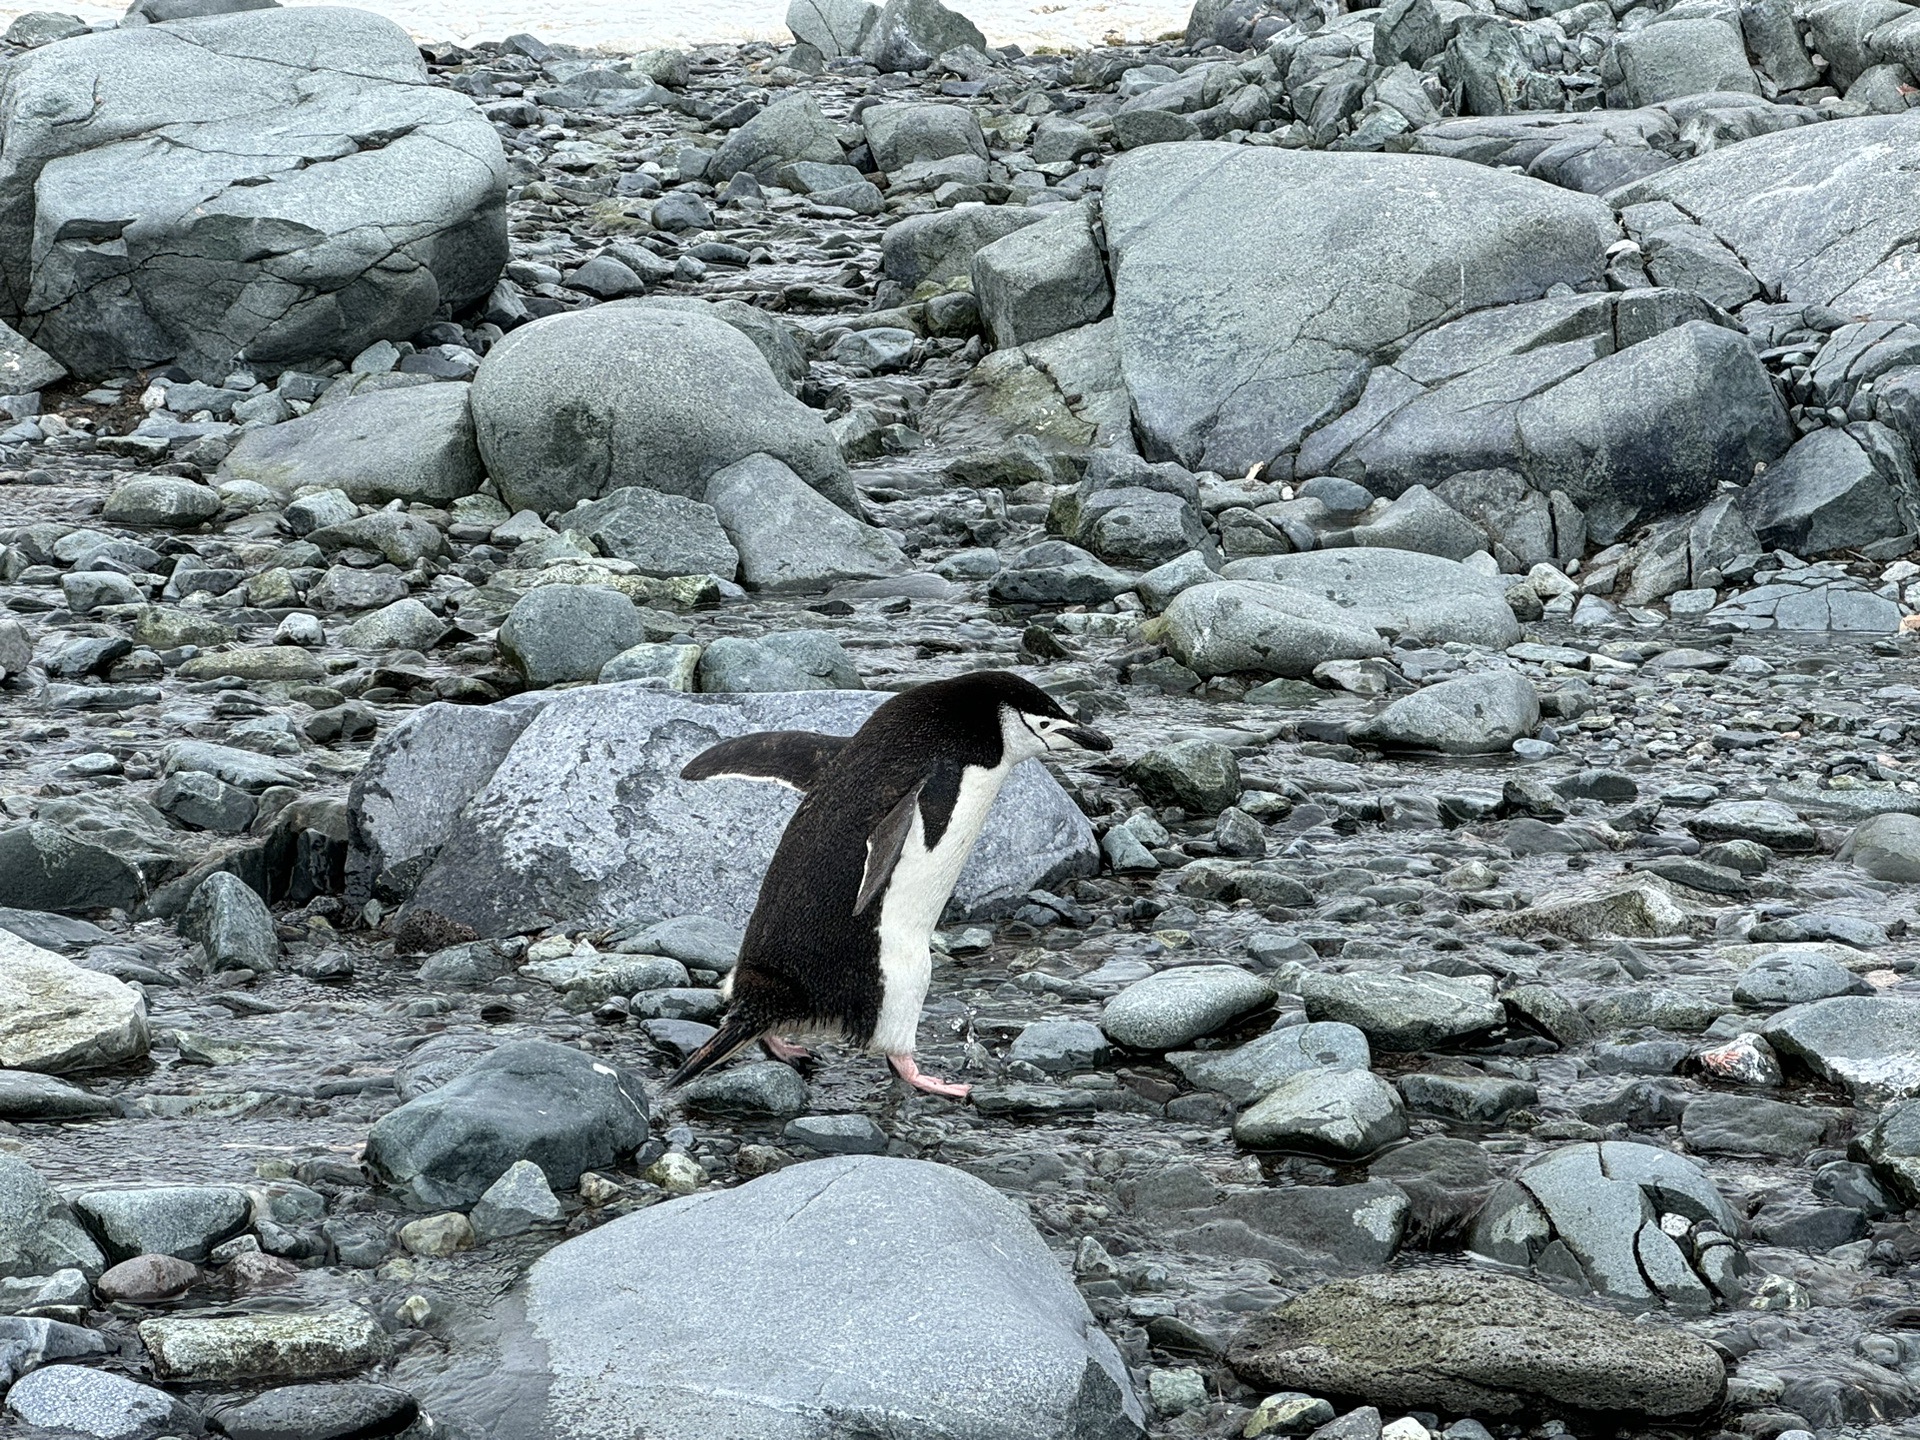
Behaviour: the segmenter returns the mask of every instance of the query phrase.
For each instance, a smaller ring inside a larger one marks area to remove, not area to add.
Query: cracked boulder
[[[489,474],[510,507],[551,513],[632,485],[703,501],[712,476],[752,454],[769,454],[836,505],[858,517],[861,511],[846,464],[822,417],[789,395],[752,339],[719,317],[688,310],[619,302],[538,321],[514,331],[490,351],[472,383],[471,406],[479,448]]]
[[[1666,1305],[1683,1312],[1702,1313],[1712,1308],[1715,1298],[1737,1301],[1747,1264],[1737,1248],[1740,1220],[1697,1163],[1670,1151],[1629,1141],[1571,1144],[1540,1157],[1497,1188],[1480,1215],[1470,1242],[1471,1251],[1508,1265],[1533,1268],[1541,1276],[1637,1309]]]
[[[1607,199],[1619,208],[1663,199],[1718,239],[1762,286],[1770,300],[1831,306],[1850,318],[1920,319],[1920,278],[1911,262],[1912,247],[1920,240],[1920,193],[1913,181],[1920,115],[1851,118],[1766,135],[1706,154],[1613,191]]]
[[[1606,249],[1619,237],[1612,218],[1596,200],[1535,181],[1424,156],[1297,151],[1196,143],[1147,147],[1116,160],[1104,199],[1120,360],[1144,454],[1226,474],[1241,474],[1295,448],[1308,433],[1344,412],[1361,395],[1375,356],[1468,312],[1541,299],[1554,285],[1593,290],[1601,287]]]
[[[467,97],[430,83],[418,48],[395,23],[362,11],[332,8],[270,9],[89,34],[18,57],[0,78],[0,316],[79,375],[93,375],[176,362],[200,379],[217,382],[239,362],[271,369],[327,357],[350,357],[378,339],[412,335],[442,311],[487,295],[507,257],[504,156],[496,133]]]
[[[850,735],[888,696],[860,691],[696,696],[659,691],[637,681],[562,692],[535,707],[522,698],[506,716],[502,707],[433,706],[384,735],[349,796],[352,884],[400,898],[412,888],[411,911],[445,916],[487,935],[513,934],[560,920],[614,925],[641,918],[699,913],[743,927],[751,914],[761,878],[799,797],[783,786],[740,780],[688,782],[676,778],[687,761],[722,738],[782,728]],[[1037,764],[1017,769],[997,801],[956,888],[955,907],[970,915],[1012,913],[1031,890],[1094,871],[1098,852],[1089,824],[1055,780]]]
[[[1345,474],[1379,494],[1398,495],[1416,485],[1440,487],[1460,472],[1507,470],[1545,497],[1556,490],[1585,511],[1592,538],[1607,544],[1640,520],[1697,506],[1711,497],[1718,483],[1747,481],[1755,465],[1783,454],[1791,437],[1787,416],[1751,344],[1737,332],[1715,323],[1712,307],[1686,292],[1644,289],[1626,294],[1578,295],[1480,311],[1430,331],[1406,347],[1393,362],[1373,369],[1353,406],[1305,439],[1297,463],[1304,474]]]

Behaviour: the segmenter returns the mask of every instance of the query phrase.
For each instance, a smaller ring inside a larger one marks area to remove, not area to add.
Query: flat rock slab
[[[1023,1208],[962,1171],[926,1162],[844,1155],[798,1165],[743,1185],[657,1205],[562,1244],[537,1262],[505,1310],[498,1361],[403,1363],[397,1380],[418,1395],[425,1409],[489,1440],[583,1440],[629,1432],[640,1415],[652,1440],[820,1440],[828,1435],[877,1434],[964,1440],[1133,1440],[1145,1419],[1118,1353],[1093,1320],[1060,1263],[1034,1232]]]
[[[368,1313],[351,1305],[320,1313],[243,1315],[211,1318],[165,1318],[146,1321],[138,1327],[156,1376],[164,1381],[213,1383],[261,1379],[291,1380],[350,1373],[385,1359],[393,1349],[387,1335]]]
[[[1816,1074],[1845,1085],[1856,1101],[1894,1099],[1920,1094],[1920,1004],[1879,996],[1843,996],[1792,1007],[1773,1016],[1762,1028],[1762,1035],[1782,1054],[1801,1061]]]
[[[148,1037],[145,1001],[138,992],[110,976],[82,968],[63,957],[30,944],[7,931],[0,931],[0,1069],[63,1073],[117,1064],[147,1054]]]
[[[1385,1409],[1505,1415],[1542,1405],[1655,1417],[1695,1415],[1717,1404],[1726,1388],[1725,1364],[1707,1343],[1670,1327],[1641,1324],[1562,1298],[1533,1283],[1505,1276],[1448,1269],[1338,1281],[1318,1287],[1252,1323],[1231,1345],[1229,1362],[1242,1379],[1265,1388],[1355,1397]]]
[[[487,935],[515,934],[557,923],[586,926],[698,913],[743,926],[753,910],[762,876],[799,797],[784,786],[743,780],[681,781],[678,773],[690,759],[723,738],[782,728],[850,735],[888,696],[847,691],[705,696],[674,694],[626,683],[569,691],[548,699],[515,735],[485,708],[432,706],[385,737],[352,789],[353,868],[394,873],[410,866],[423,873],[410,907],[449,917]],[[1044,768],[1025,764],[1009,780],[957,885],[954,905],[967,916],[1011,913],[1031,889],[1094,871],[1099,851],[1086,819]],[[462,793],[470,797],[456,811],[447,798]],[[470,728],[477,740],[469,751],[460,740]],[[420,824],[429,809],[436,827]]]

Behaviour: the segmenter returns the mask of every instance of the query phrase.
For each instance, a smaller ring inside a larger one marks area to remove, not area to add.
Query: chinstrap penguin
[[[784,783],[805,793],[772,858],[727,989],[730,1007],[720,1028],[667,1082],[676,1087],[758,1041],[777,1059],[802,1059],[807,1052],[783,1039],[781,1032],[824,1035],[885,1055],[905,1083],[930,1093],[964,1099],[970,1089],[920,1073],[914,1059],[917,1025],[931,975],[930,938],[1000,789],[1017,764],[1050,751],[1110,750],[1110,738],[1078,723],[1036,685],[1007,672],[983,671],[916,687],[884,703],[851,738],[796,731],[753,734],[712,746],[682,769],[684,780],[749,779]]]

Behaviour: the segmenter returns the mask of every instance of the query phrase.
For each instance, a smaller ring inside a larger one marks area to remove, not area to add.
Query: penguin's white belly
[[[931,975],[930,938],[1012,765],[1004,764],[991,768],[968,766],[963,772],[956,803],[945,832],[931,849],[926,846],[924,820],[917,809],[902,852],[882,896],[879,928],[882,1001],[871,1049],[885,1055],[911,1054],[915,1048],[918,1023]]]

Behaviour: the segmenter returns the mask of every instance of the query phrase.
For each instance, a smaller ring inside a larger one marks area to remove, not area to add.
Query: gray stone
[[[944,104],[894,103],[877,105],[862,111],[859,118],[878,169],[894,173],[914,163],[970,154],[984,161],[989,157],[986,141],[971,110],[965,106]]]
[[[1715,1093],[1691,1099],[1681,1119],[1681,1135],[1695,1153],[1761,1157],[1797,1163],[1823,1143],[1834,1129],[1839,1112],[1818,1107],[1784,1103],[1759,1096]]]
[[[1424,486],[1415,484],[1401,493],[1382,513],[1365,525],[1325,538],[1330,548],[1336,540],[1350,545],[1416,551],[1458,561],[1488,548],[1488,535]]]
[[[631,485],[702,500],[714,474],[755,453],[770,454],[850,514],[858,509],[846,463],[822,418],[789,395],[751,339],[715,315],[636,302],[618,302],[535,322],[515,330],[489,352],[472,385],[472,407],[479,447],[491,477],[509,506],[550,513]]]
[[[257,893],[235,875],[218,871],[199,883],[177,920],[182,936],[202,946],[205,969],[210,973],[240,970],[261,974],[273,973],[283,952],[272,917]]]
[[[783,1129],[782,1136],[788,1142],[802,1145],[825,1154],[850,1155],[880,1154],[886,1152],[889,1136],[871,1117],[861,1114],[804,1115],[790,1120]]]
[[[1513,670],[1500,671],[1438,682],[1394,702],[1355,731],[1358,738],[1387,748],[1419,750],[1461,755],[1505,752],[1515,740],[1533,733],[1540,723],[1540,706],[1533,685]]]
[[[1236,1141],[1251,1148],[1277,1148],[1307,1151],[1339,1159],[1360,1158],[1408,1134],[1403,1102],[1394,1087],[1364,1069],[1337,1069],[1305,1072],[1282,1080],[1240,1114],[1233,1127]]]
[[[1911,1205],[1920,1204],[1920,1101],[1906,1101],[1883,1108],[1871,1128],[1856,1143],[1855,1157],[1871,1163],[1877,1176],[1884,1180],[1899,1197]]]
[[[1231,965],[1197,965],[1165,970],[1129,985],[1105,1004],[1099,1026],[1115,1042],[1138,1050],[1170,1050],[1217,1030],[1236,1018],[1271,1003],[1274,991],[1267,981]]]
[[[305,787],[311,779],[298,768],[246,750],[195,740],[173,741],[163,749],[161,759],[162,773],[169,776],[184,772],[205,773],[245,791],[256,794],[275,786]]]
[[[887,0],[860,47],[860,55],[885,73],[923,70],[944,53],[964,46],[983,53],[988,48],[985,36],[970,20],[935,0]]]
[[[7,96],[11,141],[0,179],[0,313],[78,374],[126,371],[175,360],[200,379],[218,383],[239,355],[271,369],[326,355],[350,357],[381,337],[413,335],[443,307],[456,308],[489,292],[506,257],[505,162],[498,137],[467,96],[429,84],[420,51],[397,24],[364,11],[276,8],[97,33],[28,53],[10,68]],[[275,234],[262,255],[236,235]],[[118,236],[112,254],[99,248],[101,235]]]
[[[760,1060],[711,1071],[689,1082],[680,1093],[688,1107],[698,1112],[740,1118],[766,1118],[783,1119],[805,1112],[811,1100],[807,1084],[791,1066],[777,1061]]]
[[[1235,1338],[1227,1359],[1239,1377],[1257,1386],[1365,1396],[1387,1408],[1507,1415],[1544,1406],[1659,1417],[1691,1416],[1718,1406],[1726,1388],[1726,1368],[1718,1353],[1705,1342],[1670,1327],[1645,1325],[1566,1299],[1524,1279],[1448,1267],[1338,1281],[1317,1287],[1260,1318]]]
[[[1280,989],[1300,993],[1311,1020],[1345,1023],[1359,1029],[1377,1047],[1395,1052],[1428,1049],[1502,1024],[1505,1011],[1488,989],[1466,980],[1427,973],[1396,975],[1355,973],[1329,975],[1285,965],[1273,978]]]
[[[339,642],[348,647],[385,652],[397,650],[430,651],[449,631],[448,623],[419,600],[410,597],[395,601],[364,615],[342,631]]]
[[[1724,242],[1771,295],[1787,303],[1828,305],[1848,316],[1920,319],[1920,287],[1898,257],[1920,232],[1920,200],[1906,182],[1905,160],[1920,132],[1920,116],[1850,118],[1766,135],[1713,151],[1630,184],[1607,197],[1615,206],[1669,200]]]
[[[144,1440],[179,1431],[192,1423],[186,1407],[165,1392],[103,1371],[77,1365],[49,1365],[22,1378],[7,1392],[6,1411],[27,1425],[106,1440]]]
[[[482,1243],[523,1233],[539,1225],[557,1224],[565,1218],[563,1207],[553,1193],[541,1168],[529,1160],[519,1160],[509,1167],[480,1197],[469,1214],[475,1235]]]
[[[789,465],[769,454],[753,454],[715,472],[706,485],[704,497],[738,554],[740,580],[750,588],[773,591],[819,591],[838,581],[884,577],[909,568],[906,557],[886,534],[830,503],[829,496],[807,486]]]
[[[109,1260],[122,1261],[146,1254],[170,1255],[196,1265],[206,1263],[214,1246],[245,1229],[252,1217],[252,1203],[246,1192],[234,1186],[184,1185],[139,1189],[90,1191],[77,1198],[74,1206],[100,1240]]]
[[[769,106],[733,131],[708,164],[707,179],[719,185],[744,171],[765,184],[773,181],[779,166],[794,162],[841,163],[844,157],[836,127],[821,111],[816,100],[810,94],[796,93]]]
[[[66,368],[6,324],[0,324],[0,394],[21,395],[37,392],[66,377]],[[22,23],[16,20],[13,29]]]
[[[1059,540],[1047,540],[1024,548],[1007,557],[1006,565],[989,580],[988,597],[1003,603],[1041,605],[1095,604],[1110,600],[1130,587],[1127,577],[1078,546]]]
[[[1765,1039],[1784,1056],[1798,1060],[1815,1074],[1844,1086],[1858,1103],[1920,1095],[1920,1004],[1889,997],[1848,995],[1794,1006],[1771,1017],[1760,1028]]]
[[[826,59],[857,54],[879,13],[879,7],[868,0],[790,0],[786,15],[786,24],[797,42],[812,45]]]
[[[584,1440],[621,1416],[644,1414],[658,1440],[694,1440],[730,1433],[785,1440],[874,1427],[967,1440],[1127,1440],[1145,1426],[1122,1360],[1019,1205],[954,1167],[872,1156],[846,1156],[794,1165],[736,1188],[708,1190],[624,1217],[552,1249],[533,1266],[503,1323],[498,1353],[455,1365],[403,1363],[400,1377],[438,1419],[499,1440]],[[931,1332],[917,1321],[931,1306],[947,1319]],[[730,1275],[724,1296],[701,1277]]]
[[[630,485],[611,492],[602,499],[582,502],[555,522],[559,529],[590,536],[604,554],[634,563],[643,574],[659,577],[709,573],[733,580],[740,560],[711,507],[702,501]]]
[[[1456,641],[1502,649],[1521,640],[1520,628],[1505,600],[1507,582],[1439,557],[1401,551],[1350,549],[1252,558],[1230,562],[1223,570],[1227,578],[1277,585],[1338,608],[1352,625],[1363,625],[1392,636],[1410,635],[1437,643]]]
[[[1281,1083],[1301,1074],[1369,1069],[1371,1057],[1365,1034],[1344,1023],[1308,1023],[1283,1026],[1232,1050],[1173,1052],[1164,1058],[1193,1085],[1223,1093],[1238,1106],[1256,1102]]]
[[[146,1055],[149,1040],[144,999],[140,993],[111,976],[81,966],[17,937],[10,931],[0,930],[0,1070],[25,1070],[61,1074],[116,1065]]]
[[[1183,1248],[1200,1253],[1263,1259],[1285,1274],[1380,1269],[1392,1259],[1405,1234],[1410,1206],[1406,1194],[1390,1183],[1369,1183],[1256,1189],[1232,1194],[1214,1211],[1196,1216],[1201,1225],[1170,1237]]]
[[[1311,675],[1316,667],[1329,660],[1384,656],[1388,648],[1374,627],[1327,600],[1288,586],[1239,579],[1192,584],[1175,595],[1165,609],[1167,647],[1180,662],[1204,677],[1246,671],[1299,678]]]
[[[78,17],[57,12],[29,11],[16,17],[8,27],[3,37],[8,44],[28,48],[34,48],[87,33],[90,27]]]
[[[220,497],[212,488],[186,480],[159,476],[144,476],[128,480],[117,486],[107,498],[101,513],[107,522],[128,526],[176,529],[192,528],[216,515],[220,508]]]
[[[351,876],[385,875],[411,889],[405,875],[424,873],[413,903],[494,935],[524,932],[563,914],[574,923],[616,923],[655,915],[706,916],[744,927],[767,863],[798,798],[782,787],[745,781],[681,782],[677,773],[694,756],[723,738],[775,728],[851,734],[887,696],[862,692],[766,696],[686,696],[621,684],[555,694],[531,713],[494,718],[495,707],[433,707],[383,735],[350,798]],[[964,914],[1011,913],[1034,888],[1093,871],[1098,853],[1086,819],[1042,768],[1028,765],[1011,776],[956,887],[956,908]],[[568,758],[581,752],[605,755],[590,767]]]
[[[697,668],[703,652],[700,646],[663,643],[644,643],[620,652],[601,667],[599,678],[603,684],[631,680],[661,680],[667,689],[684,692],[697,689]]]
[[[515,603],[499,630],[499,649],[532,686],[547,686],[558,682],[596,679],[606,662],[644,640],[644,625],[639,611],[626,595],[617,590],[585,585],[549,585],[536,588]]]
[[[1093,238],[1091,213],[1085,206],[1076,206],[985,245],[972,257],[971,286],[984,324],[995,345],[1001,348],[1026,344],[1102,318],[1112,301],[1104,260]]]
[[[642,308],[695,313],[722,320],[753,341],[784,388],[790,393],[797,393],[808,372],[809,358],[802,332],[775,314],[739,300],[716,300],[692,296],[656,295],[632,302]],[[846,171],[857,180],[859,172],[844,166],[820,167]],[[641,255],[652,255],[640,246]]]
[[[554,1187],[572,1188],[584,1171],[615,1165],[645,1142],[648,1132],[648,1100],[640,1077],[577,1050],[544,1041],[520,1041],[499,1047],[457,1078],[388,1112],[371,1127],[366,1148],[367,1164],[383,1181],[420,1209],[464,1208],[473,1204],[518,1161],[532,1161]]]
[[[1849,432],[1824,427],[1803,437],[1780,461],[1754,480],[1740,496],[1740,512],[1764,546],[1809,556],[1858,547],[1912,532],[1914,500],[1911,464],[1901,472],[1887,455],[1870,453]]]
[[[346,1437],[400,1435],[419,1416],[418,1404],[409,1393],[391,1386],[350,1382],[277,1386],[242,1404],[220,1407],[219,1430],[231,1440],[340,1440]]]
[[[1741,30],[1728,11],[1723,18],[1666,18],[1620,36],[1612,50],[1622,72],[1625,103],[1630,106],[1647,106],[1691,96],[1720,92],[1758,93],[1759,88],[1748,62]]]
[[[1094,1070],[1106,1064],[1111,1053],[1107,1038],[1098,1026],[1084,1019],[1051,1018],[1028,1023],[1009,1047],[1007,1060],[1025,1062],[1051,1074],[1070,1074]]]
[[[1155,803],[1176,805],[1206,814],[1217,814],[1231,805],[1241,792],[1240,771],[1232,751],[1215,740],[1189,739],[1146,751],[1127,766],[1127,776],[1146,798]]]
[[[17,1377],[52,1362],[77,1359],[95,1360],[113,1352],[112,1342],[98,1332],[76,1325],[45,1318],[24,1318],[0,1317],[0,1384],[9,1384]]]
[[[982,248],[1015,231],[1040,222],[1044,217],[1027,207],[974,205],[970,204],[932,214],[909,216],[891,225],[882,236],[882,269],[885,277],[911,289],[928,282],[941,283],[970,275],[972,260]]]
[[[709,693],[753,693],[820,690],[857,690],[865,688],[854,662],[837,640],[819,631],[801,631],[771,633],[754,640],[726,636],[710,644],[701,657],[698,674],[699,689]]]
[[[1837,859],[1848,861],[1873,878],[1898,883],[1920,883],[1920,818],[1896,813],[1871,817],[1859,824],[1841,847]]]
[[[395,499],[439,505],[477,492],[484,478],[465,383],[448,383],[366,392],[285,422],[244,431],[219,468],[217,480],[248,480],[285,492],[324,484],[361,503],[384,504]]]
[[[1789,806],[1777,801],[1720,801],[1684,819],[1685,826],[1703,841],[1750,840],[1782,853],[1806,853],[1818,849],[1818,833]]]
[[[383,511],[318,528],[307,534],[306,540],[330,555],[349,548],[371,549],[396,566],[410,566],[420,559],[445,553],[445,539],[439,529],[421,517],[390,510]]]
[[[1734,986],[1733,997],[1739,1004],[1768,1008],[1800,1004],[1842,995],[1866,993],[1866,983],[1846,970],[1818,946],[1790,946],[1757,960],[1744,971]]]
[[[106,1268],[106,1261],[92,1238],[79,1226],[45,1180],[25,1162],[11,1156],[0,1156],[0,1276],[45,1276],[62,1269],[75,1268],[94,1278]]]
[[[116,1113],[116,1107],[110,1099],[48,1076],[20,1070],[0,1070],[0,1121],[41,1121],[92,1118]]]
[[[1374,354],[1469,310],[1539,298],[1554,284],[1595,287],[1616,230],[1595,201],[1520,176],[1458,169],[1460,163],[1419,156],[1381,156],[1190,144],[1134,151],[1116,161],[1104,198],[1122,366],[1144,443],[1156,457],[1237,475],[1282,453],[1358,393]]]

